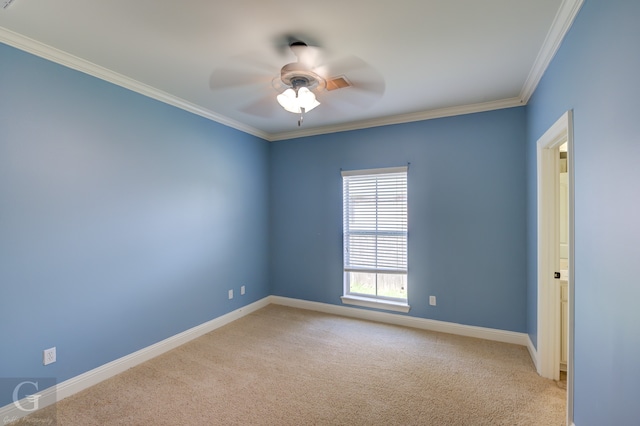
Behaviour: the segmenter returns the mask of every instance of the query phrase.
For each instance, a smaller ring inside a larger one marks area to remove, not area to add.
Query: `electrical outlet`
[[[429,304],[432,306],[436,306],[436,297],[434,296],[429,296]]]
[[[245,293],[245,287],[244,285],[240,287],[242,288],[240,289],[241,295],[244,295]]]
[[[47,365],[56,362],[56,347],[53,347],[49,349],[45,349],[43,352],[43,365]]]
[[[233,289],[230,289],[228,292],[228,297],[229,299],[233,299]]]

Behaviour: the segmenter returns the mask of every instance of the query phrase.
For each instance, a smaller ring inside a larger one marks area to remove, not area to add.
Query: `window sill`
[[[411,307],[407,304],[402,302],[397,302],[386,300],[376,299],[357,296],[348,295],[346,296],[341,296],[342,303],[347,304],[379,309],[394,311],[399,312],[408,313]]]

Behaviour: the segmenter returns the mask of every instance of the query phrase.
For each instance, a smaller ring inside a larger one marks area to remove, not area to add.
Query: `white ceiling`
[[[269,140],[273,140],[514,106],[526,103],[574,17],[576,0],[332,0],[316,1],[249,0],[217,1],[195,0],[120,0],[98,1],[76,0],[15,0],[0,12],[0,41],[9,44]],[[283,41],[288,34],[321,48],[323,61],[338,65],[331,70],[332,75],[344,74],[355,81],[375,77],[384,82],[384,93],[377,99],[362,98],[354,87],[326,93],[322,105],[306,114],[302,127],[297,126],[297,115],[286,112],[275,102],[276,92],[271,83],[283,65],[296,60]],[[212,76],[237,77],[237,86],[227,88],[211,82]],[[339,65],[352,62],[355,56],[369,66],[344,73]],[[269,117],[257,115],[251,105],[262,101],[260,113]],[[350,101],[365,99],[365,104],[352,105]]]

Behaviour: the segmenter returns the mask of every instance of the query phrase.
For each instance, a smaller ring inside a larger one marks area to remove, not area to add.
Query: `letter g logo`
[[[26,408],[21,405],[19,398],[19,393],[21,388],[26,385],[31,385],[35,388],[35,392],[39,390],[38,386],[38,382],[24,381],[17,385],[14,389],[13,393],[13,397],[14,405],[19,409],[23,411],[29,412],[34,411],[38,409],[38,401],[41,396],[36,394],[27,395],[25,398],[34,405],[32,408]]]

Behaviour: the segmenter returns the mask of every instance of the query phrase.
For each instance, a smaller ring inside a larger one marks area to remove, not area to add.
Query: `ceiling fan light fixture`
[[[298,113],[300,112],[296,97],[296,93],[293,89],[289,88],[281,94],[277,96],[277,100],[280,105],[287,111],[294,113]]]
[[[305,109],[305,113],[306,112],[310,111],[321,104],[316,98],[315,94],[306,87],[302,87],[298,89],[298,96],[297,96],[300,107]]]
[[[284,92],[277,96],[278,103],[287,111],[293,113],[301,113],[310,111],[319,105],[320,105],[315,96],[307,87],[298,87],[297,91],[292,88],[286,89]]]

